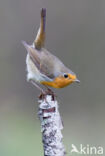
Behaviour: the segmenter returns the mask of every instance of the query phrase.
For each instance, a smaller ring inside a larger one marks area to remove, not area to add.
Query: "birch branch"
[[[58,107],[58,103],[55,99],[55,97],[53,100],[52,95],[45,95],[43,98],[39,99],[38,103],[40,104],[39,106],[39,110],[38,114],[41,124],[42,139],[43,143],[44,152],[44,156],[65,156],[65,150],[62,140],[63,137],[61,131],[63,128],[63,127],[59,111]]]

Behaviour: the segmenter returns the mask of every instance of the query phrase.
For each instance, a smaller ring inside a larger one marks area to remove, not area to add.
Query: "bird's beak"
[[[80,80],[76,78],[75,81],[75,82],[80,83]]]

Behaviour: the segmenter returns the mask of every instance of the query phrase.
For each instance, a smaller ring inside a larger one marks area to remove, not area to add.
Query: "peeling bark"
[[[61,131],[63,128],[62,122],[59,111],[58,107],[58,103],[55,98],[52,98],[52,95],[47,95],[45,96],[38,101],[40,105],[39,106],[39,110],[38,114],[41,124],[42,139],[43,143],[44,151],[44,156],[65,156],[65,150],[62,140],[63,137]]]

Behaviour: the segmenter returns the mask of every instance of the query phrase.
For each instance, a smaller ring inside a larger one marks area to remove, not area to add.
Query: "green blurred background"
[[[61,90],[54,90],[58,96],[60,111],[64,122],[63,139],[68,155],[70,155],[71,145],[72,144],[79,146],[80,144],[94,146],[103,146],[105,149],[105,1],[103,0],[55,0],[51,1],[45,0],[0,0],[0,156],[43,156],[43,148],[41,140],[40,123],[37,116],[38,107],[37,98],[39,94],[39,91],[29,83],[26,82],[26,64],[25,66],[26,51],[20,40],[24,40],[31,44],[35,37],[39,26],[40,18],[40,10],[43,6],[47,8],[47,23],[46,28],[47,32],[46,45],[47,49],[57,56],[69,67],[76,73],[81,82],[80,84],[73,84],[70,86]]]

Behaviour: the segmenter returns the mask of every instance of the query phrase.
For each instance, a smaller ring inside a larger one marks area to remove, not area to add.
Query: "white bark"
[[[65,150],[62,140],[63,137],[61,131],[63,128],[63,127],[61,119],[58,108],[58,102],[54,99],[52,99],[52,95],[47,95],[38,101],[40,105],[39,106],[39,110],[38,114],[41,124],[42,139],[43,143],[44,151],[44,156],[65,156]]]

